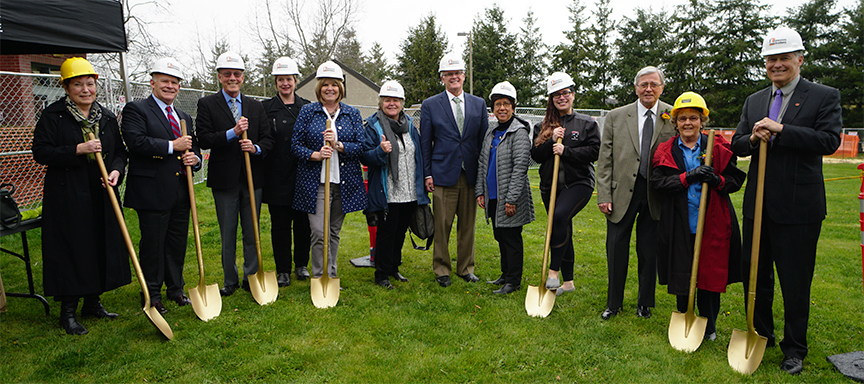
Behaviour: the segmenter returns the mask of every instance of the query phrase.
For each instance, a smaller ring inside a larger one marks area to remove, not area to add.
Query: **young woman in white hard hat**
[[[372,214],[377,221],[377,230],[375,252],[375,283],[386,289],[393,289],[390,277],[404,283],[409,280],[398,271],[402,260],[401,251],[406,232],[418,204],[423,205],[431,203],[424,187],[423,163],[420,147],[420,137],[411,117],[403,113],[404,89],[398,82],[390,80],[384,83],[379,92],[379,110],[365,120],[365,137],[363,163],[368,166],[368,194],[369,206],[366,214]]]
[[[95,101],[98,75],[86,59],[75,57],[66,60],[61,66],[61,82],[66,95],[46,108],[43,112],[34,130],[32,148],[34,161],[47,166],[43,194],[42,248],[44,293],[61,302],[60,325],[69,334],[82,335],[89,332],[75,317],[80,298],[84,297],[81,315],[113,319],[119,315],[105,310],[100,301],[100,294],[131,282],[128,253],[104,185],[114,188],[121,183],[127,160],[127,152],[114,114]],[[108,173],[108,180],[103,180],[95,156],[102,156]],[[88,133],[93,133],[97,139],[88,139]]]
[[[264,158],[266,184],[262,189],[262,202],[267,203],[271,218],[271,237],[276,268],[278,286],[290,286],[290,274],[292,267],[292,230],[293,232],[293,259],[295,275],[298,280],[304,280],[310,277],[307,267],[310,253],[310,228],[307,214],[292,208],[295,191],[297,167],[297,160],[291,152],[292,140],[295,123],[302,107],[311,102],[295,94],[295,88],[300,74],[296,62],[288,57],[281,57],[274,62],[271,74],[278,94],[272,98],[262,102],[270,122],[274,140],[273,150]]]
[[[501,277],[488,283],[502,286],[492,293],[499,294],[507,294],[520,290],[523,268],[523,253],[522,227],[535,219],[528,173],[531,144],[529,122],[515,115],[516,97],[516,88],[510,83],[506,81],[495,85],[489,96],[493,104],[492,111],[496,120],[491,122],[482,142],[475,191],[478,205],[486,211],[487,224],[491,218],[494,237],[499,244],[501,271]]]
[[[295,124],[292,139],[292,152],[298,160],[298,168],[293,208],[308,213],[312,237],[311,262],[312,276],[316,278],[323,276],[323,242],[324,202],[324,182],[330,182],[330,228],[328,268],[326,272],[332,279],[337,277],[337,255],[341,229],[345,214],[366,209],[367,199],[359,158],[363,153],[364,130],[359,110],[341,102],[345,94],[342,69],[331,60],[319,65],[315,90],[318,101],[303,106]],[[324,180],[325,174],[324,163],[330,157],[330,180]],[[327,120],[331,121],[331,129],[326,130]]]
[[[595,173],[593,163],[598,158],[600,143],[599,126],[592,117],[573,111],[574,93],[574,82],[568,74],[561,72],[555,72],[547,78],[547,87],[548,97],[545,117],[543,121],[535,125],[533,145],[530,156],[541,165],[539,169],[541,197],[548,212],[553,174],[554,155],[560,155],[560,164],[555,212],[547,213],[553,215],[551,238],[551,256],[549,274],[546,283],[546,289],[557,290],[557,295],[576,290],[573,283],[575,256],[572,232],[572,219],[589,201],[593,192],[595,183]],[[559,139],[563,139],[561,144],[555,143]]]
[[[676,127],[679,134],[658,146],[652,162],[653,170],[650,182],[663,199],[658,231],[658,276],[661,285],[668,285],[668,292],[677,296],[677,310],[682,313],[688,310],[690,279],[700,200],[703,183],[707,183],[709,190],[707,207],[705,224],[700,252],[696,300],[699,315],[708,319],[704,337],[712,341],[716,339],[716,321],[720,306],[720,293],[725,291],[728,284],[741,281],[741,238],[736,216],[729,194],[739,190],[745,178],[745,173],[736,167],[736,157],[732,154],[729,142],[719,134],[715,135],[711,167],[704,164],[708,136],[701,132],[708,119],[709,111],[703,97],[693,92],[684,92],[676,101],[671,112],[671,121]]]

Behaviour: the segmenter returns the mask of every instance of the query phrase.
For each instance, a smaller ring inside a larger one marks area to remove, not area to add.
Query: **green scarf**
[[[77,105],[72,100],[67,94],[65,101],[66,108],[79,124],[81,128],[84,142],[89,141],[89,133],[93,133],[94,137],[99,138],[99,122],[102,117],[102,111],[98,104],[94,102],[90,107],[89,117],[85,117]],[[95,161],[95,155],[92,153],[87,154],[88,161]],[[104,160],[105,155],[103,150],[102,155]]]

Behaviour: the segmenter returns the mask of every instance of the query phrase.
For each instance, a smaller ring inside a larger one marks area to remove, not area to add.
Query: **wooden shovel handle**
[[[324,162],[325,173],[324,190],[323,234],[323,276],[329,276],[328,266],[330,229],[329,231],[330,221],[330,160],[329,156]],[[331,120],[327,118],[326,125],[326,130],[331,129]],[[325,145],[328,145],[325,141]]]
[[[540,286],[545,288],[551,244],[551,234],[555,209],[555,205],[557,196],[557,191],[558,177],[560,162],[560,155],[554,155],[553,175],[548,212],[546,232],[543,255],[543,266],[541,272],[541,281]],[[562,143],[562,138],[556,140],[557,145]]]
[[[767,142],[760,140],[757,181],[754,216],[749,281],[749,286],[747,294],[747,316],[748,328],[751,332],[755,329],[754,324],[754,316],[757,278],[759,262],[763,205],[767,150]]]
[[[699,209],[697,223],[697,230],[695,238],[688,301],[688,313],[693,312],[694,299],[696,290],[698,272],[702,241],[704,234],[705,218],[707,206],[707,200],[709,192],[709,187],[707,182],[703,182],[701,192]],[[713,150],[715,135],[715,129],[709,130],[706,152],[705,165],[712,166]]]
[[[193,231],[199,270],[199,287],[205,286],[203,258],[199,224],[196,199],[194,189],[192,166],[187,165],[185,166],[186,172],[187,184],[189,192],[190,206],[191,214],[193,225]],[[187,136],[187,131],[186,120],[181,118],[180,120],[181,132],[181,136]],[[188,150],[184,151],[184,155],[190,151]]]
[[[254,183],[252,173],[251,161],[249,152],[243,151],[244,155],[247,181],[249,192],[250,206],[252,217],[253,228],[255,239],[258,265],[258,269],[257,273],[259,276],[263,276],[263,265],[258,218],[256,204]],[[247,133],[245,130],[242,134],[242,139],[247,141]]]

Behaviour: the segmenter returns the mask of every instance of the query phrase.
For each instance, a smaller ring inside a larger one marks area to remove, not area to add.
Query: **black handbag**
[[[418,246],[414,241],[413,236],[410,236],[413,247],[419,250],[427,250],[431,249],[431,245],[434,237],[434,219],[430,204],[425,204],[423,205],[417,205],[409,225],[410,232],[421,240],[426,239],[426,247]]]
[[[12,195],[14,194],[16,188],[11,183],[0,184],[0,225],[8,229],[15,229],[20,225],[21,219],[21,214],[16,201]]]

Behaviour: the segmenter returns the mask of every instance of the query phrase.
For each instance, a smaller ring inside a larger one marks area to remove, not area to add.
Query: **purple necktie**
[[[776,121],[774,122],[779,122],[779,117],[782,105],[782,93],[781,89],[777,89],[774,101],[769,111],[769,116],[768,114],[769,119]]]

